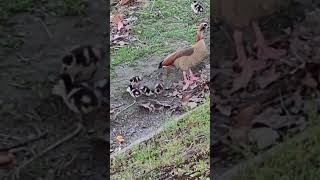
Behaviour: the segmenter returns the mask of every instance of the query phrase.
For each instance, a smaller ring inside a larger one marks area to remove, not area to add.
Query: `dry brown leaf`
[[[116,138],[117,142],[120,144],[122,144],[124,141],[124,137],[120,135],[119,134]]]
[[[131,0],[120,0],[119,4],[123,6],[124,5],[128,4],[130,1]]]
[[[251,79],[254,73],[253,69],[249,67],[247,69],[243,69],[240,75],[239,75],[235,78],[233,82],[233,86],[231,92],[235,92],[241,89],[241,88],[245,88],[247,86]]]
[[[2,153],[4,154],[0,154],[0,168],[11,168],[16,165],[16,160],[15,156],[11,153]]]
[[[191,128],[195,126],[196,125],[198,125],[198,122],[189,122],[187,125],[188,128]]]
[[[192,96],[191,92],[190,94],[186,94],[182,96],[182,101],[181,102],[182,106],[186,106],[187,105],[189,101]]]
[[[305,77],[302,79],[302,83],[307,86],[311,88],[316,88],[318,84],[318,82],[312,77],[311,73],[307,72],[309,73],[306,73]]]
[[[231,92],[235,92],[243,88],[247,87],[251,79],[256,71],[260,71],[264,69],[266,65],[264,61],[258,61],[250,59],[249,59],[245,62],[239,62],[239,63],[242,68],[241,74],[235,78],[235,79],[233,82],[233,86]]]
[[[258,83],[260,87],[260,88],[264,89],[265,88],[269,85],[275,81],[280,78],[280,73],[278,72],[276,72],[276,68],[274,64],[271,69],[266,72],[263,77],[258,78]]]
[[[258,103],[256,103],[245,107],[242,109],[240,109],[239,113],[234,117],[235,123],[235,127],[240,128],[249,128],[251,125],[251,123],[254,118],[255,113],[259,110],[260,106]]]
[[[124,17],[122,14],[117,14],[119,15],[112,16],[112,20],[111,21],[116,25],[118,30],[119,30],[123,27],[123,23]]]
[[[240,111],[237,116],[234,117],[235,124],[234,125],[231,132],[230,133],[232,139],[238,142],[245,143],[249,142],[248,141],[248,132],[251,126],[251,123],[254,118],[255,113],[259,110],[260,106],[258,103],[256,103],[245,107],[242,109]]]

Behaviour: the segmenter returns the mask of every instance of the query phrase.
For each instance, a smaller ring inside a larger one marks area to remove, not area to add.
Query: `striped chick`
[[[62,65],[61,74],[69,74],[74,81],[75,82],[80,82],[93,80],[93,81],[101,79],[106,77],[99,77],[101,76],[105,76],[107,67],[106,64],[106,60],[104,59],[105,55],[103,49],[89,45],[82,45],[72,49],[71,51],[62,58]]]
[[[83,114],[86,114],[90,112],[99,107],[100,107],[101,102],[100,98],[102,94],[101,90],[99,89],[90,88],[87,84],[83,83],[74,84],[70,75],[68,74],[61,74],[58,82],[53,88],[52,93],[55,95],[62,97],[63,100],[69,109],[81,117],[82,117]]]

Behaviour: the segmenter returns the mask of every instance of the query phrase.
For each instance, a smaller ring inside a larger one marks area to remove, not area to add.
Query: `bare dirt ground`
[[[31,138],[37,137],[41,135],[40,139],[20,148],[14,150],[17,160],[18,167],[42,150],[75,130],[75,117],[66,107],[60,98],[51,95],[51,90],[53,83],[59,72],[61,59],[65,52],[77,44],[100,44],[105,43],[106,21],[106,4],[104,0],[87,1],[84,14],[80,16],[63,16],[57,15],[51,11],[50,6],[56,5],[51,2],[48,6],[35,8],[31,12],[19,14],[9,20],[9,26],[5,26],[0,33],[0,37],[18,37],[23,44],[16,49],[0,48],[1,70],[0,82],[1,132],[1,148],[6,148]],[[20,175],[20,179],[55,179],[59,176],[59,179],[106,179],[105,167],[106,159],[102,158],[105,154],[106,144],[95,137],[106,137],[106,123],[108,119],[105,115],[106,109],[99,113],[94,113],[85,117],[86,122],[85,129],[77,137],[53,150],[21,169],[19,174],[16,168],[8,170],[1,170],[0,175],[1,179],[11,175]]]

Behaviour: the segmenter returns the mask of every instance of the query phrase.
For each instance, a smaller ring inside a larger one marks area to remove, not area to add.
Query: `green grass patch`
[[[165,0],[157,0],[155,1],[145,1],[144,5],[136,11],[132,12],[126,11],[124,16],[136,16],[138,19],[132,27],[130,34],[135,37],[138,38],[141,43],[133,44],[111,51],[112,66],[114,66],[122,63],[126,63],[130,64],[136,60],[146,58],[150,55],[164,56],[177,48],[182,46],[182,44],[189,45],[194,44],[195,40],[196,27],[204,17],[209,17],[209,0],[202,1],[206,8],[206,10],[204,14],[198,16],[193,13],[190,6],[193,1],[191,0],[179,0],[175,1]],[[116,12],[112,10],[112,14],[116,14]]]
[[[170,174],[176,177],[183,177],[183,175],[187,175],[189,177],[200,177],[204,178],[209,176],[209,151],[210,143],[209,139],[210,135],[210,106],[208,101],[206,103],[198,107],[183,119],[177,122],[172,122],[167,124],[164,131],[147,141],[135,146],[130,150],[124,154],[120,154],[111,161],[111,179],[131,179],[135,178],[139,179],[159,179],[162,174]]]
[[[307,140],[302,141],[300,140],[292,139],[285,143],[280,149],[279,153],[266,160],[262,167],[249,167],[244,170],[242,170],[236,178],[232,178],[235,180],[285,180],[289,179],[296,180],[306,179],[311,180],[315,180],[319,179],[320,173],[319,164],[320,166],[320,158],[319,154],[320,150],[320,130],[319,123],[314,122],[319,122],[320,118],[318,114],[312,111],[309,114],[309,123],[310,127],[306,131],[308,132],[308,136]]]
[[[20,45],[24,45],[22,44],[24,43],[22,39],[18,37],[9,37],[7,38],[0,38],[0,47],[10,49],[16,49],[22,46]]]
[[[83,14],[83,13],[85,9],[85,5],[83,1],[84,0],[63,0],[63,7],[64,15],[73,16],[79,15]]]
[[[15,14],[26,11],[30,8],[34,6],[32,5],[36,2],[33,0],[1,0],[0,3],[0,20],[1,24],[2,24]]]

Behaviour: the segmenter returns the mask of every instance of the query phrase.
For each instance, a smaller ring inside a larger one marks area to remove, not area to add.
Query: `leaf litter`
[[[119,2],[121,6],[115,11],[115,14],[110,15],[110,42],[111,48],[119,48],[134,42],[138,39],[130,35],[131,28],[137,20],[138,18],[135,16],[125,16],[124,13],[126,7],[122,5],[126,5],[130,2],[128,1],[123,1],[123,0]]]
[[[274,145],[284,140],[284,137],[293,136],[303,131],[308,126],[308,115],[312,108],[312,104],[320,112],[320,99],[318,91],[320,90],[320,21],[320,10],[316,9],[306,13],[305,19],[284,30],[289,35],[284,39],[280,39],[280,42],[273,42],[273,46],[284,47],[288,50],[288,55],[278,60],[269,60],[266,62],[255,60],[254,52],[249,52],[249,57],[247,62],[242,62],[235,64],[234,60],[228,57],[215,58],[218,62],[214,63],[216,73],[211,85],[214,90],[212,93],[215,118],[215,128],[213,153],[216,157],[211,160],[216,163],[217,174],[222,174],[226,170],[240,162],[240,160],[246,157],[247,153],[257,153],[269,149]],[[221,45],[214,48],[228,48],[227,45]],[[228,72],[230,71],[234,73],[228,73],[220,72],[219,69]],[[220,49],[215,49],[214,52],[224,52]],[[239,146],[244,143],[247,146]]]
[[[147,84],[143,81],[149,81],[147,77],[142,77],[142,81],[137,86],[137,90],[141,87],[155,87],[149,89],[154,90],[161,87],[162,93],[149,96],[140,96],[135,98],[131,96],[129,92],[123,92],[128,96],[135,101],[129,105],[125,107],[121,107],[121,105],[113,105],[111,108],[111,112],[113,119],[111,120],[117,122],[117,124],[122,124],[119,121],[122,117],[123,112],[129,109],[128,107],[133,108],[137,107],[137,111],[141,114],[143,114],[146,116],[153,114],[159,114],[163,113],[170,116],[175,115],[181,114],[185,110],[189,108],[192,109],[203,103],[209,95],[209,76],[208,74],[210,66],[206,65],[199,73],[200,79],[194,84],[192,90],[191,88],[186,91],[182,89],[183,84],[179,83],[174,83],[170,82],[165,85],[160,82],[155,82]],[[123,136],[124,139],[127,136],[132,136],[132,133],[126,132]],[[115,136],[116,141],[119,146],[120,144],[117,136]],[[131,83],[128,81],[128,85]],[[126,117],[130,119],[130,116]],[[122,148],[120,147],[115,149]]]

